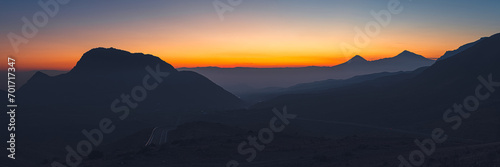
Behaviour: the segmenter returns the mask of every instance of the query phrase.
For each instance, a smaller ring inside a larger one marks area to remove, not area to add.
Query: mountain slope
[[[383,73],[378,73],[363,75],[356,76],[348,79],[331,79],[307,83],[303,83],[299,84],[286,88],[268,88],[256,90],[251,93],[245,94],[239,97],[246,102],[251,104],[272,99],[281,95],[291,94],[310,93],[318,93],[326,91],[330,89],[338,88],[356,84],[390,76],[402,75],[406,75],[408,73],[416,73],[414,72],[381,72]],[[422,71],[427,67],[423,67],[415,71],[420,72]]]
[[[473,46],[485,38],[482,38],[478,40],[477,41],[466,44],[461,46],[457,49],[452,51],[447,51],[444,55],[440,57],[437,61],[440,61],[446,59],[455,55]]]

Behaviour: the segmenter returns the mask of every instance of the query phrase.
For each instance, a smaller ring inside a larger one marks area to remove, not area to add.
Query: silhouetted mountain
[[[389,76],[402,74],[409,73],[416,73],[413,71],[407,72],[401,71],[396,72],[386,72],[376,73],[364,75],[355,76],[351,78],[343,80],[336,79],[332,79],[307,83],[298,84],[291,87],[287,88],[285,92],[294,93],[299,93],[308,91],[309,93],[315,91],[317,92],[325,90],[348,85],[367,81],[375,79]],[[364,66],[370,66],[369,63],[380,63],[375,66],[383,66],[381,64],[393,64],[402,63],[402,64],[421,61],[431,63],[432,61],[422,56],[408,51],[404,51],[395,57],[373,61],[368,61],[360,56],[356,56],[344,64],[345,66],[352,65],[356,65],[360,64]],[[416,70],[416,72],[421,72],[428,67],[423,67]]]
[[[401,53],[396,56],[391,58],[387,58],[371,61],[367,61],[363,58],[357,55],[347,62],[331,68],[337,69],[341,69],[345,71],[357,71],[360,73],[372,71],[378,72],[388,72],[407,71],[411,71],[421,67],[433,65],[434,61],[426,58],[420,55],[405,50]]]
[[[320,93],[306,93],[286,95],[255,105],[252,109],[263,109],[286,105],[294,109],[294,114],[300,115],[311,120],[326,121],[331,122],[337,126],[326,131],[315,129],[316,133],[346,132],[353,133],[368,133],[375,130],[389,131],[398,134],[404,133],[411,134],[423,134],[428,133],[437,127],[450,127],[454,123],[446,123],[443,119],[443,113],[455,104],[462,104],[465,98],[475,94],[476,89],[481,83],[478,79],[479,75],[487,79],[491,73],[493,81],[500,82],[500,47],[500,34],[496,34],[479,42],[475,45],[461,52],[454,56],[438,62],[423,71],[416,70],[412,73],[402,74],[384,77],[344,87],[331,89]],[[498,128],[489,127],[500,127],[500,114],[498,110],[500,106],[500,94],[496,92],[487,99],[480,102],[479,112],[470,113],[474,115],[466,121],[467,127],[457,131],[448,131],[449,135],[461,140],[470,140],[495,141],[500,139]],[[483,93],[488,90],[483,86]],[[322,124],[317,122],[316,127]],[[396,131],[392,128],[401,129]]]
[[[348,61],[346,63],[350,64],[351,63],[363,63],[368,62],[367,60],[362,57],[358,55],[356,55],[356,56],[352,58]]]
[[[37,71],[16,71],[15,73],[16,77],[15,81],[16,85],[16,88],[21,88]],[[40,70],[40,72],[42,72],[50,76],[54,76],[66,73],[69,71],[48,70]],[[0,78],[0,90],[7,90],[7,86],[8,82],[7,81],[7,77],[2,77],[4,78]]]
[[[206,78],[194,72],[179,72],[169,64],[154,56],[137,53],[133,54],[122,50],[98,48],[85,53],[75,67],[67,74],[51,77],[40,72],[36,73],[21,90],[26,104],[42,104],[47,105],[56,104],[61,105],[61,103],[66,105],[81,104],[81,101],[85,101],[87,105],[109,105],[115,98],[119,98],[122,93],[130,94],[133,87],[143,85],[143,78],[148,75],[151,75],[146,68],[147,66],[152,70],[164,72],[168,72],[169,76],[160,80],[164,80],[159,86],[150,92],[147,92],[147,100],[143,103],[152,105],[147,108],[151,110],[192,110],[225,109],[238,107],[239,99],[233,95],[216,85]],[[155,76],[149,76],[149,81],[152,85],[155,81]]]
[[[324,80],[329,79],[346,79],[354,76],[384,72],[411,71],[421,67],[433,65],[434,61],[408,51],[405,51],[394,57],[372,61],[368,61],[360,56],[356,56],[344,63],[333,67],[312,67],[290,68],[222,68],[212,67],[190,68],[181,68],[178,70],[188,70],[195,71],[211,79],[215,82],[233,93],[241,96],[259,89],[270,87],[289,87],[298,84]]]
[[[75,67],[69,72],[74,75],[78,74],[87,75],[95,75],[95,73],[111,73],[116,72],[120,73],[137,70],[144,71],[145,67],[148,66],[154,67],[158,64],[162,67],[162,71],[171,73],[176,71],[173,66],[163,61],[159,58],[151,55],[139,53],[132,53],[125,51],[112,48],[107,49],[103,48],[97,48],[89,51],[85,53],[77,63]]]
[[[99,121],[105,118],[113,119],[113,124],[119,127],[112,134],[106,135],[104,142],[111,142],[116,139],[143,129],[159,126],[173,125],[180,115],[199,114],[203,111],[226,110],[240,108],[242,104],[241,100],[198,73],[187,71],[179,72],[169,64],[154,56],[128,52],[111,48],[96,48],[85,53],[75,67],[68,73],[52,77],[38,71],[18,92],[18,102],[23,112],[18,113],[18,117],[23,119],[19,126],[19,140],[26,143],[19,146],[19,150],[30,153],[21,155],[26,158],[49,158],[53,154],[64,155],[64,145],[82,140],[81,131],[99,125]],[[28,151],[35,148],[51,154],[43,154]]]
[[[445,59],[453,56],[471,47],[478,43],[480,41],[484,39],[485,37],[482,38],[474,42],[469,43],[459,47],[458,49],[451,51],[447,51],[444,55],[440,57],[437,61],[443,60]]]

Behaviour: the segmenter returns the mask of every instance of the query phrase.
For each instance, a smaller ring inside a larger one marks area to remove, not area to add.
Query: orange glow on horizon
[[[335,56],[330,56],[326,55],[320,56],[293,56],[271,55],[265,55],[265,54],[253,57],[249,56],[235,56],[231,57],[225,56],[192,56],[180,57],[164,56],[164,54],[144,53],[155,55],[176,68],[214,67],[227,68],[241,67],[264,68],[277,68],[296,67],[319,66],[334,66],[348,61],[351,57]],[[72,51],[67,51],[65,52],[43,53],[43,56],[27,58],[21,56],[17,56],[17,67],[20,71],[43,70],[54,70],[69,71],[74,67],[84,52]],[[389,54],[375,53],[372,55],[366,56],[360,55],[370,61],[396,56],[401,51],[397,51]]]
[[[274,25],[266,22],[254,23],[238,22],[229,27],[217,24],[210,24],[203,20],[177,20],[182,26],[145,26],[140,24],[128,25],[116,25],[124,28],[117,30],[112,27],[102,27],[90,25],[86,27],[66,27],[48,30],[29,41],[29,43],[21,46],[20,51],[17,55],[18,70],[70,70],[85,52],[96,47],[113,47],[134,53],[139,52],[156,56],[177,68],[186,67],[204,67],[211,66],[231,68],[236,67],[254,67],[258,68],[285,67],[334,66],[347,61],[355,55],[344,55],[339,46],[341,42],[353,43],[354,32],[350,30],[336,30],[329,27],[312,27],[296,25]],[[374,60],[393,57],[403,51],[408,50],[432,59],[438,58],[448,50],[453,50],[466,43],[474,41],[485,35],[474,34],[458,36],[452,34],[434,33],[409,33],[388,30],[376,38],[372,39],[368,47],[360,49],[359,55],[368,60]],[[0,55],[14,55],[8,41],[1,41]],[[196,31],[188,30],[184,27],[205,27]],[[141,27],[142,31],[135,31]],[[6,68],[5,64],[0,66]]]
[[[117,12],[95,3],[90,3],[103,10],[99,13],[89,12],[77,5],[68,7],[81,13],[66,9],[68,13],[52,18],[47,26],[40,27],[37,34],[19,47],[19,53],[15,53],[6,34],[11,33],[22,34],[22,21],[18,19],[25,15],[22,11],[2,29],[3,36],[0,40],[0,55],[6,56],[13,55],[17,58],[16,65],[19,70],[71,70],[84,53],[93,48],[100,47],[121,49],[134,53],[138,52],[154,55],[177,68],[186,67],[254,67],[258,68],[283,67],[334,66],[345,62],[356,55],[344,55],[340,46],[341,42],[353,45],[356,37],[360,35],[355,26],[365,30],[367,23],[375,20],[370,11],[379,8],[378,3],[364,3],[360,6],[358,2],[333,4],[337,2],[319,3],[307,3],[311,8],[278,2],[269,3],[254,2],[263,6],[248,6],[228,15],[226,20],[221,22],[210,4],[200,5],[196,3],[176,1],[158,1],[158,3],[142,3],[144,12],[131,12],[118,8],[123,6],[112,3],[108,4]],[[499,28],[497,24],[485,18],[484,22],[492,25],[479,24],[478,15],[471,15],[476,19],[466,18],[457,15],[455,19],[428,18],[427,11],[416,15],[410,10],[405,10],[387,26],[383,26],[378,34],[370,37],[368,44],[357,54],[368,60],[374,60],[393,57],[405,50],[433,59],[440,57],[447,51],[456,49],[460,46],[497,33]],[[1,68],[7,67],[6,63],[0,63]],[[490,15],[489,19],[497,18]],[[149,10],[151,6],[156,10]]]

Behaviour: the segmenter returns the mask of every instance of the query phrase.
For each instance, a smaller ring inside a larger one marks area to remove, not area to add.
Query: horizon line
[[[265,69],[273,69],[299,68],[316,67],[323,68],[334,67],[347,62],[353,58],[355,56],[353,56],[344,62],[333,65],[328,66],[322,65],[290,65],[286,66],[274,65],[260,65],[250,66],[252,65],[234,66],[230,65],[224,66],[225,65],[219,66],[189,66],[175,67],[175,65],[171,64],[176,69],[189,68],[218,68],[225,69],[244,68]],[[72,68],[68,69],[48,69],[44,68],[40,69],[32,68],[17,68],[16,70],[20,72],[41,71],[61,71],[68,72],[72,70],[74,66]],[[366,60],[370,62],[389,58],[393,58],[397,56],[391,56],[393,57],[388,57],[370,60],[365,58]],[[427,57],[420,55],[421,56],[427,59],[435,61],[441,57]],[[166,63],[170,64],[170,63],[164,60],[160,57],[156,56]]]

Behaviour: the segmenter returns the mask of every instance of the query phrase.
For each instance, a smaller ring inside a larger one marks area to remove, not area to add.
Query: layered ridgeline
[[[277,95],[299,93],[316,92],[362,82],[392,75],[397,75],[401,77],[397,79],[408,78],[415,76],[424,70],[429,66],[419,67],[424,64],[428,64],[430,60],[409,51],[405,51],[395,57],[377,60],[373,61],[369,61],[358,55],[352,58],[348,61],[338,66],[339,67],[345,66],[354,70],[364,69],[369,68],[374,71],[398,71],[396,72],[387,72],[373,73],[355,76],[347,79],[330,79],[298,84],[287,88],[271,88],[261,89],[250,94],[239,97],[246,99],[249,95],[250,97],[263,96],[272,97]],[[457,50],[448,51],[436,61],[441,61],[456,55],[468,49],[487,37],[482,37],[481,39],[461,46]],[[418,69],[414,71],[405,71],[409,69]],[[261,100],[264,98],[260,98],[257,100]],[[396,76],[391,78],[396,79]]]
[[[382,77],[359,83],[347,85],[317,92],[305,92],[297,94],[284,95],[271,100],[254,105],[252,109],[262,109],[285,105],[294,109],[294,113],[308,119],[311,127],[303,126],[304,130],[322,134],[337,135],[341,133],[349,133],[354,134],[380,132],[401,135],[429,134],[435,128],[444,128],[451,138],[466,140],[499,141],[500,113],[500,65],[500,33],[489,37],[483,39],[474,45],[453,56],[437,62],[428,68],[420,69],[410,73],[403,73]],[[327,125],[332,128],[319,129],[315,127]],[[452,126],[460,127],[460,130],[451,130]],[[450,109],[452,113],[446,113]]]
[[[243,67],[233,68],[204,67],[196,68],[181,68],[178,70],[188,70],[197,72],[211,79],[218,84],[230,91],[239,95],[244,95],[245,93],[252,92],[259,89],[271,87],[288,87],[297,84],[323,80],[328,79],[344,79],[359,75],[386,72],[411,71],[421,67],[432,65],[435,61],[426,58],[422,56],[408,51],[405,51],[394,57],[371,61],[369,61],[360,56],[356,56],[342,64],[336,66],[326,67],[311,67],[289,68],[247,68]]]

